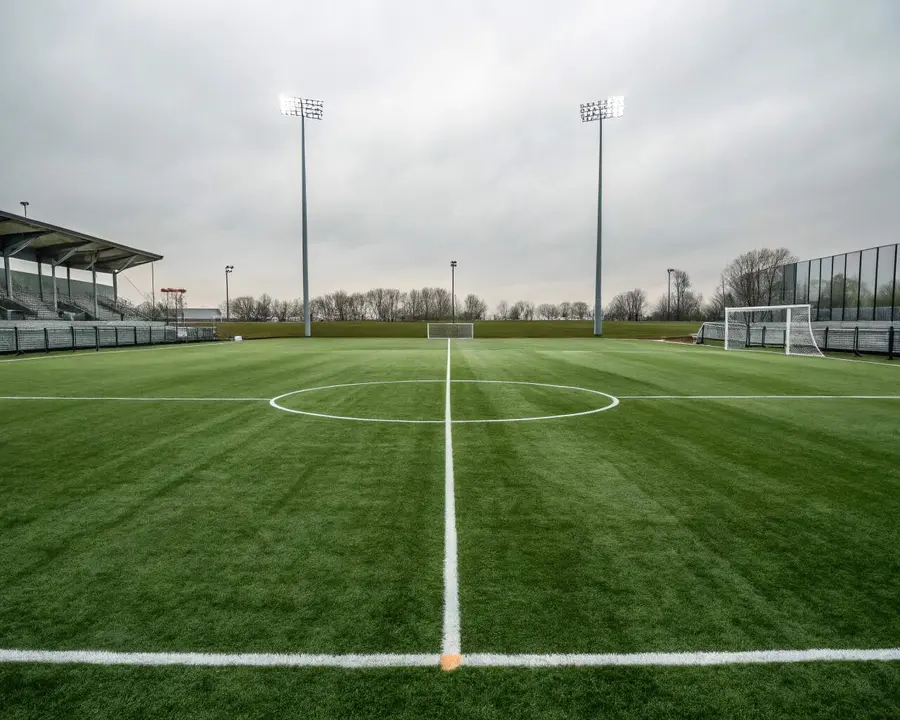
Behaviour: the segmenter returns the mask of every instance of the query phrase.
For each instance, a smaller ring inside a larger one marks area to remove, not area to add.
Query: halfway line
[[[618,395],[619,400],[768,400],[786,399],[819,400],[849,399],[856,400],[900,400],[900,395],[640,395],[628,396]]]
[[[458,589],[458,572],[457,535],[455,511],[454,469],[453,462],[451,405],[451,341],[448,337],[445,400],[445,540],[443,629],[441,667],[446,670],[454,670],[460,663],[461,644],[460,615]]]
[[[43,400],[52,401],[111,401],[134,402],[248,402],[263,401],[268,402],[270,398],[240,397],[154,397],[150,396],[140,397],[87,396],[0,396],[0,401],[39,401]]]
[[[594,667],[617,666],[698,666],[752,664],[767,664],[832,661],[900,661],[900,648],[878,649],[823,649],[720,652],[654,652],[619,654],[615,653],[603,654],[469,654],[464,657],[462,665],[480,667]]]

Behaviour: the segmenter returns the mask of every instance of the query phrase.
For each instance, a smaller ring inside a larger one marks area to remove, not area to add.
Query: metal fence
[[[900,245],[894,244],[785,265],[778,269],[776,278],[770,289],[769,304],[810,304],[812,309],[811,320],[816,321],[871,321],[900,322],[900,269],[897,264],[900,257]]]
[[[182,327],[155,325],[97,325],[81,326],[56,323],[39,325],[17,324],[11,327],[0,327],[0,353],[13,353],[37,351],[93,349],[192,342],[216,340],[216,330],[212,327]]]
[[[860,354],[868,353],[885,354],[892,359],[900,350],[900,328],[863,326],[843,327],[825,325],[811,328],[816,342],[821,351],[845,351]],[[748,325],[746,345],[750,347],[784,347],[785,337],[785,324],[774,322]],[[702,325],[697,338],[698,343],[724,340],[724,322],[707,322]]]

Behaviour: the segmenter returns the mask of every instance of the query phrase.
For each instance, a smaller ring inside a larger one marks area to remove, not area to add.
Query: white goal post
[[[428,339],[473,339],[474,335],[474,327],[473,323],[427,323],[427,335]]]
[[[811,305],[791,305],[739,307],[725,307],[725,321],[704,322],[697,334],[697,343],[713,340],[722,341],[726,350],[746,349],[753,347],[784,348],[784,354],[822,356],[811,326]]]

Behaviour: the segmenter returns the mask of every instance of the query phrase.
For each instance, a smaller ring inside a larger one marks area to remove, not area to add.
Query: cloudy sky
[[[311,292],[449,284],[449,259],[459,261],[457,292],[478,292],[493,305],[501,299],[549,302],[592,298],[596,215],[597,125],[580,123],[579,102],[625,94],[625,117],[604,124],[604,297],[639,285],[655,296],[664,291],[667,266],[688,270],[697,289],[709,295],[723,266],[738,253],[759,246],[786,246],[803,258],[900,241],[900,3],[895,0],[621,0],[453,0],[311,1],[305,0],[5,0],[0,7],[0,209],[16,212],[24,199],[35,217],[165,255],[156,268],[156,284],[187,287],[192,306],[215,306],[224,299],[223,266],[235,264],[231,294],[301,295],[299,123],[278,113],[281,91],[324,100],[325,119],[308,124]],[[152,287],[147,267],[126,273],[143,293]],[[121,281],[120,288],[135,299],[135,288]]]

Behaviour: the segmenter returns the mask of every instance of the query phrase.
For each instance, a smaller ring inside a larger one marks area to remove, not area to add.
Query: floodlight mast
[[[602,266],[602,128],[602,120],[622,117],[624,110],[624,96],[614,96],[601,101],[597,101],[581,104],[580,109],[582,122],[598,121],[599,131],[599,160],[598,183],[597,236],[596,271],[595,288],[594,323],[594,336],[602,336],[601,272]]]
[[[311,332],[310,307],[308,273],[308,250],[306,168],[305,137],[305,118],[321,120],[323,112],[323,101],[280,95],[280,105],[282,114],[301,118],[301,175],[302,197],[302,254],[305,336],[310,338]]]
[[[457,266],[457,261],[453,260],[450,262],[451,272],[451,293],[452,315],[452,321],[455,325],[456,319],[455,289],[455,270]]]

